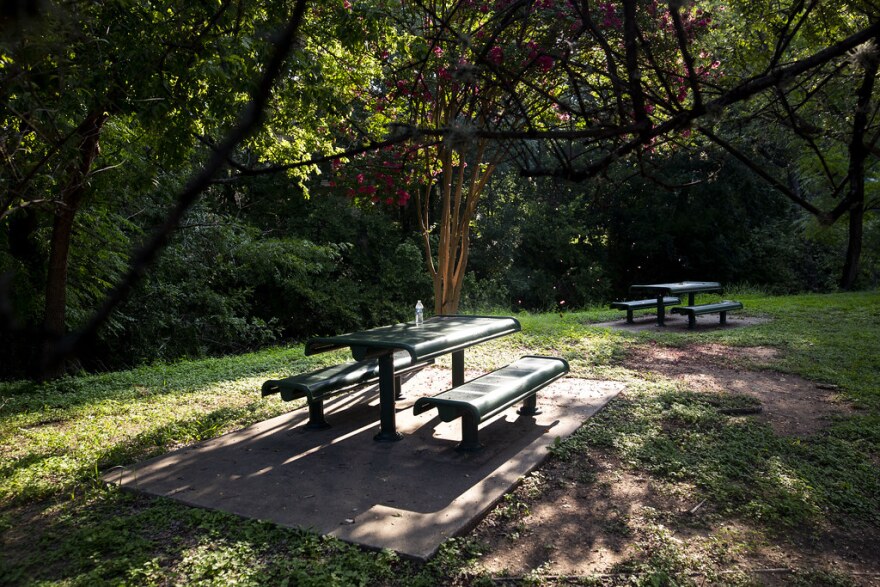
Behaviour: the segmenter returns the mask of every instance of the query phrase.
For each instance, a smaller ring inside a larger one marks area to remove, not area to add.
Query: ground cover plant
[[[98,477],[104,472],[277,415],[292,406],[260,398],[259,387],[263,380],[342,359],[345,355],[305,358],[299,345],[233,357],[147,366],[130,371],[66,378],[46,384],[19,382],[0,385],[0,585],[191,585],[682,584],[781,584],[867,585],[880,580],[876,551],[880,534],[880,292],[775,297],[737,291],[754,323],[742,328],[627,333],[601,326],[621,315],[607,310],[519,315],[524,332],[480,346],[468,359],[479,368],[493,368],[524,352],[559,354],[571,362],[573,377],[622,380],[627,389],[571,437],[553,444],[549,461],[503,500],[471,534],[446,542],[437,556],[425,565],[403,560],[391,552],[368,552],[330,538],[124,492],[103,485]]]

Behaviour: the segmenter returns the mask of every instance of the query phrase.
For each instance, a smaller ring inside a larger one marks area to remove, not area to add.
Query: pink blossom
[[[503,49],[499,46],[493,46],[489,51],[487,57],[490,62],[496,65],[500,65],[503,61],[504,57]]]
[[[554,60],[551,56],[544,54],[537,57],[536,62],[537,67],[544,73],[549,72],[553,68],[554,64]]]
[[[598,7],[600,11],[604,12],[604,17],[602,23],[603,27],[609,28],[613,27],[618,28],[622,26],[622,21],[617,17],[615,5],[611,2],[603,2],[598,4]]]
[[[681,86],[679,89],[677,97],[678,102],[683,103],[685,100],[687,96],[688,92],[688,88],[685,86]]]

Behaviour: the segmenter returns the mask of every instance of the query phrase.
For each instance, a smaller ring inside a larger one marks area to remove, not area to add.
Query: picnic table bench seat
[[[457,449],[464,451],[473,451],[479,449],[478,424],[496,415],[519,401],[524,401],[519,413],[525,415],[538,414],[536,394],[539,390],[569,372],[569,365],[564,359],[544,356],[524,356],[509,365],[431,397],[420,397],[413,406],[414,414],[418,415],[436,407],[442,420],[450,423],[457,418],[462,417],[462,440]]]
[[[726,316],[728,311],[738,310],[744,308],[741,302],[729,300],[725,300],[720,302],[706,304],[685,306],[680,306],[672,308],[671,313],[686,315],[688,316],[688,329],[694,329],[696,321],[696,316],[713,313],[720,313],[720,324],[726,324]]]
[[[633,312],[637,310],[651,309],[659,307],[657,298],[651,298],[649,299],[623,301],[616,301],[610,304],[610,308],[615,309],[625,310],[627,314],[626,323],[633,323]],[[663,303],[664,307],[669,306],[673,306],[681,303],[680,298],[672,296],[663,297]]]
[[[378,381],[379,375],[379,366],[377,358],[362,361],[340,364],[277,380],[267,380],[262,386],[262,397],[279,393],[283,402],[306,398],[309,411],[309,420],[305,428],[314,429],[323,429],[330,426],[324,418],[323,399],[354,390],[364,385]],[[396,352],[394,356],[394,368],[396,395],[400,396],[400,376],[434,363],[433,359],[414,362],[408,352]]]

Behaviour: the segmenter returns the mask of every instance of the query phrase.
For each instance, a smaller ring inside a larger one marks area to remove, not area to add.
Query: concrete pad
[[[372,437],[378,430],[378,389],[373,386],[325,403],[325,413],[333,427],[327,430],[304,430],[308,410],[303,408],[202,443],[196,444],[105,475],[104,481],[153,495],[169,497],[187,504],[274,522],[282,526],[306,528],[374,549],[388,548],[415,559],[428,559],[445,539],[467,532],[522,477],[539,466],[549,454],[547,447],[558,437],[565,438],[624,388],[621,383],[562,378],[538,393],[541,415],[520,417],[514,407],[481,425],[479,435],[484,448],[472,454],[454,450],[461,437],[460,422],[443,423],[434,410],[414,417],[411,407],[417,397],[439,393],[449,386],[449,372],[434,366],[413,376],[402,385],[406,399],[397,402],[397,427],[405,436],[400,442],[378,443]]]
[[[635,332],[651,331],[660,332],[696,332],[739,328],[752,325],[766,323],[769,319],[760,317],[740,316],[730,313],[727,317],[727,323],[722,325],[717,314],[698,316],[693,330],[688,329],[688,317],[677,314],[665,314],[665,326],[661,327],[657,324],[656,310],[650,314],[636,315],[632,324],[626,322],[625,315],[620,319],[614,321],[590,324],[589,326],[608,328],[615,330]]]

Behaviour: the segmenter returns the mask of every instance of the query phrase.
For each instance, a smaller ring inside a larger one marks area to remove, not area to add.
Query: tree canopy
[[[202,196],[211,193],[211,208],[231,197],[240,212],[258,205],[249,186],[263,177],[278,176],[301,196],[331,192],[348,196],[364,209],[377,208],[420,233],[424,261],[433,282],[435,312],[458,310],[483,195],[499,168],[517,167],[522,178],[558,178],[586,187],[623,169],[664,186],[664,165],[678,152],[704,158],[712,144],[827,227],[846,216],[848,245],[840,282],[846,288],[857,282],[865,224],[877,207],[873,177],[880,136],[876,83],[880,21],[872,3],[854,1],[832,6],[814,0],[726,2],[541,0],[371,0],[322,3],[286,0],[153,3],[119,1],[42,6],[6,20],[0,52],[0,91],[2,95],[0,227],[3,237],[5,339],[43,340],[42,363],[50,373],[113,324],[113,315]],[[275,210],[285,209],[290,189],[277,190]],[[290,255],[307,254],[291,241]]]

